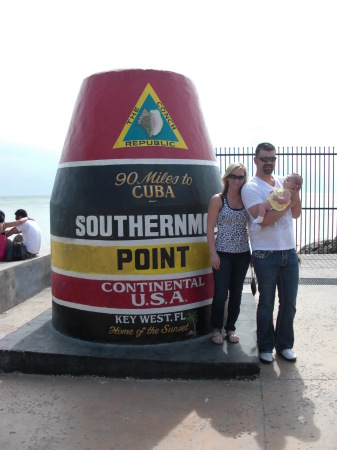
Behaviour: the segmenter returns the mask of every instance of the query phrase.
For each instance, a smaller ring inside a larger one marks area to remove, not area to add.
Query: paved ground
[[[277,357],[272,365],[262,365],[260,376],[252,380],[140,380],[128,378],[119,379],[91,376],[80,377],[60,376],[24,375],[20,373],[0,374],[0,448],[6,450],[28,449],[39,450],[61,450],[89,449],[99,450],[136,448],[149,449],[217,449],[221,447],[235,449],[266,449],[270,450],[293,449],[337,449],[336,417],[337,411],[337,340],[336,317],[337,310],[336,287],[331,284],[336,276],[337,260],[333,257],[317,259],[316,267],[313,258],[302,258],[301,277],[305,279],[325,278],[322,284],[300,284],[295,329],[296,335],[295,350],[299,357],[295,364],[286,362]],[[39,304],[35,313],[39,314],[42,309],[51,306]],[[9,330],[0,329],[0,341]],[[5,314],[0,325],[8,322]],[[21,327],[18,320],[12,327]],[[245,286],[245,293],[249,293],[249,286]],[[15,314],[11,309],[7,314]],[[22,314],[21,321],[26,321]]]

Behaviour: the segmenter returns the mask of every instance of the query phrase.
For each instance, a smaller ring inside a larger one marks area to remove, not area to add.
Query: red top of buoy
[[[100,160],[123,159],[157,159],[216,160],[199,105],[197,93],[193,83],[184,76],[173,72],[135,69],[108,72],[92,75],[84,80],[76,103],[63,150],[60,163]]]

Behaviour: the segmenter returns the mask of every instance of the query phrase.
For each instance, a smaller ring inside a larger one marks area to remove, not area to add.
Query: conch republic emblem
[[[92,341],[129,344],[156,344],[191,339],[209,332],[210,307],[213,295],[213,281],[206,235],[207,210],[210,197],[221,190],[220,172],[204,122],[193,83],[187,77],[171,72],[148,70],[123,70],[92,75],[84,80],[74,110],[55,179],[51,200],[52,318],[54,328],[69,336]]]

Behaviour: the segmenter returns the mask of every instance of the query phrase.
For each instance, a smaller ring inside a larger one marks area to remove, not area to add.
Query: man
[[[257,311],[257,341],[260,360],[265,363],[271,363],[273,359],[272,353],[275,347],[277,353],[288,361],[296,362],[296,355],[293,350],[294,338],[293,324],[296,311],[296,301],[299,277],[299,268],[292,219],[297,219],[301,213],[301,204],[298,189],[294,189],[291,202],[284,211],[271,210],[267,212],[262,222],[258,225],[251,223],[258,217],[258,204],[263,202],[272,190],[276,188],[281,188],[285,177],[273,175],[276,159],[275,147],[269,143],[261,143],[256,148],[254,160],[256,167],[256,174],[243,186],[241,194],[244,205],[250,216],[249,227],[253,262],[258,282],[259,300]],[[279,307],[275,328],[273,320],[276,286],[278,287]]]
[[[41,245],[41,232],[37,222],[32,219],[28,217],[28,215],[26,211],[22,209],[18,209],[15,213],[15,221],[11,222],[6,222],[6,227],[14,227],[6,233],[6,238],[14,234],[22,233],[22,240],[27,249],[27,258],[35,256],[39,253]]]

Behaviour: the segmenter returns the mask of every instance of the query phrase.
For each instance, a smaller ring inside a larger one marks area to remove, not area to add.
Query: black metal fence
[[[334,147],[277,147],[276,175],[285,176],[292,172],[301,174],[303,178],[303,186],[300,194],[302,202],[302,215],[295,223],[295,233],[297,249],[300,253],[337,253],[337,182],[335,182],[335,175],[337,168],[337,154]],[[247,168],[250,177],[255,173],[254,154],[255,148],[216,148],[215,153],[219,163],[221,175],[225,172],[226,167],[232,162],[241,161]]]

